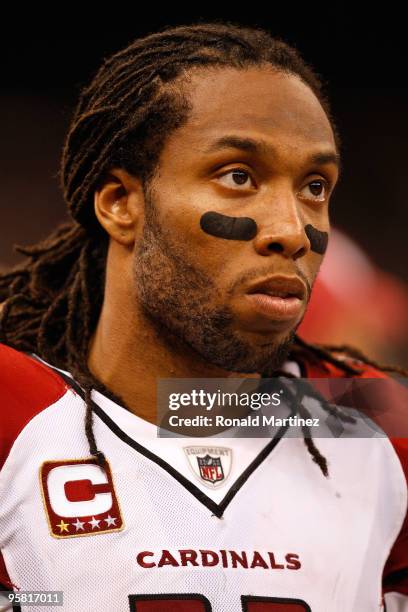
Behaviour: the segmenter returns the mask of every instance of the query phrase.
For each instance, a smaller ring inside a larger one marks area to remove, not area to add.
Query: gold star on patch
[[[69,524],[64,522],[61,518],[61,522],[60,523],[56,525],[60,530],[60,533],[63,533],[65,530],[68,534],[69,530]]]

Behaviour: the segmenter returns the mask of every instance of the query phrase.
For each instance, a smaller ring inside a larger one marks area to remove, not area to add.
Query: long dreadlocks
[[[106,458],[97,448],[92,426],[93,406],[91,392],[94,387],[124,407],[125,402],[94,378],[87,365],[88,346],[99,317],[103,300],[108,237],[93,213],[93,195],[111,167],[120,167],[141,178],[146,186],[153,175],[166,138],[187,120],[190,106],[181,86],[184,76],[196,68],[211,67],[234,67],[238,69],[269,65],[285,73],[296,75],[309,86],[319,100],[331,124],[338,149],[340,141],[321,79],[303,60],[297,50],[261,29],[214,21],[164,29],[137,40],[104,61],[89,85],[82,89],[63,148],[59,177],[62,190],[73,220],[60,226],[44,240],[33,246],[15,246],[16,250],[27,257],[26,261],[0,276],[0,301],[4,302],[0,315],[0,340],[18,350],[33,353],[59,368],[70,372],[84,390],[86,406],[85,429],[91,453],[103,465]],[[356,369],[332,354],[333,347],[313,346],[296,337],[293,349],[330,362],[349,374],[356,374]],[[306,427],[303,433],[306,445],[314,460],[327,476],[327,460],[319,453]]]

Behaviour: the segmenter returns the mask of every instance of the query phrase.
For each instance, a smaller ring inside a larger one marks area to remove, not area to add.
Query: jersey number
[[[198,594],[162,594],[158,595],[129,595],[130,607],[130,612],[211,612],[211,605],[207,598]],[[302,600],[296,599],[267,597],[245,596],[241,596],[242,608],[243,612],[311,612],[311,609],[307,603]]]

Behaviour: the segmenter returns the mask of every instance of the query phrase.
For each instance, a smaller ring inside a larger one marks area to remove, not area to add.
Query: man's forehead
[[[306,161],[320,165],[332,163],[340,170],[341,164],[340,154],[337,150],[332,132],[328,133],[317,130],[304,130],[306,131],[287,129],[264,129],[254,121],[243,124],[229,123],[207,125],[206,129],[193,128],[190,132],[185,131],[178,143],[183,152],[197,155],[201,158],[211,158],[234,150],[238,153],[242,153],[274,162],[289,157],[296,159],[301,163]]]
[[[334,144],[334,137],[330,123],[316,96],[298,77],[274,72],[268,69],[254,68],[242,70],[228,68],[206,73],[195,74],[191,81],[188,94],[191,104],[191,111],[187,121],[179,132],[179,136],[193,139],[200,147],[209,144],[220,134],[246,131],[265,135],[264,139],[288,136],[299,141],[303,138],[309,142]]]

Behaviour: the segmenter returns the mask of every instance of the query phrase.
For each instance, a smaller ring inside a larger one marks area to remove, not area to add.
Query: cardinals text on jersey
[[[85,405],[79,387],[64,373],[37,359],[0,344],[0,581],[4,589],[27,591],[63,591],[63,610],[70,612],[307,612],[378,612],[386,604],[387,612],[408,611],[408,552],[407,491],[408,441],[385,438],[353,439],[318,439],[319,448],[328,460],[331,478],[325,478],[307,453],[303,439],[285,437],[283,430],[274,439],[254,438],[157,439],[154,427],[94,390],[96,438],[109,463],[103,471],[90,456],[83,426]],[[305,376],[341,376],[334,366],[321,367],[292,363],[291,368],[302,369]],[[45,612],[56,607],[21,606],[22,610]],[[367,367],[362,376],[383,376],[377,371]]]

